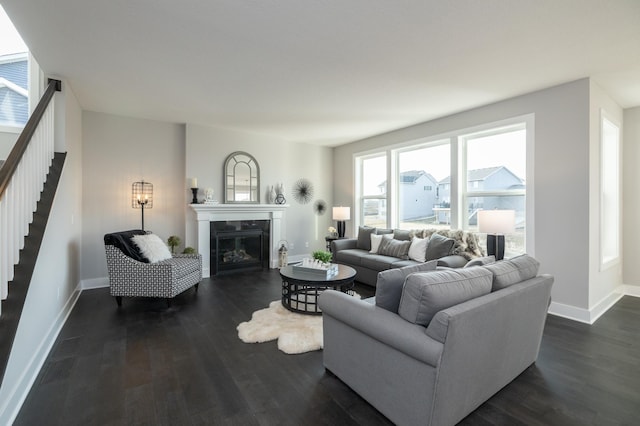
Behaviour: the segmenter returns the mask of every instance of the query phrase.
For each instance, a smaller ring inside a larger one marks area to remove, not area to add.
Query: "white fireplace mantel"
[[[267,204],[191,204],[190,207],[196,212],[197,228],[197,250],[203,257],[203,277],[210,277],[210,222],[215,221],[260,220],[270,220],[270,245],[269,264],[271,268],[276,268],[278,264],[278,242],[285,239],[284,224],[284,214],[289,205]]]

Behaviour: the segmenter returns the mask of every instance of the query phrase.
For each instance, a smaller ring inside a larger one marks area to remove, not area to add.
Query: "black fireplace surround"
[[[242,270],[255,269],[265,269],[269,267],[270,242],[270,220],[240,220],[238,221],[210,221],[210,246],[211,276]]]

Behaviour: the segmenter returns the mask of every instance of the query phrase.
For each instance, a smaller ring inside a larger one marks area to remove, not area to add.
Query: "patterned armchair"
[[[131,236],[147,234],[142,229],[106,234],[104,238],[111,296],[115,296],[118,306],[122,306],[122,297],[158,297],[165,298],[169,307],[173,297],[194,286],[196,293],[198,285],[202,278],[202,257],[198,254],[187,254],[175,255],[171,258],[155,263],[149,263],[131,240]]]

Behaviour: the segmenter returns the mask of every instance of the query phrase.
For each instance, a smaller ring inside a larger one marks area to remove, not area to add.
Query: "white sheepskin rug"
[[[322,317],[295,313],[284,308],[280,300],[270,302],[269,307],[254,312],[250,321],[241,323],[237,327],[239,338],[246,343],[260,343],[278,339],[278,349],[287,354],[297,354],[322,349],[323,343]]]

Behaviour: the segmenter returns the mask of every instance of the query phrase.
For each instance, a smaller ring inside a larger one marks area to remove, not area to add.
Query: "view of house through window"
[[[438,140],[418,142],[414,145],[397,148],[391,147],[380,153],[357,156],[356,161],[359,179],[356,192],[357,202],[361,206],[356,225],[406,229],[434,228],[447,229],[463,229],[478,233],[478,211],[487,209],[515,210],[514,232],[505,236],[505,257],[511,257],[525,252],[526,220],[527,134],[525,120],[508,125],[491,126],[469,133],[463,131]],[[486,234],[478,234],[482,246],[486,248]],[[452,158],[452,152],[460,153]],[[386,166],[392,164],[391,170]]]
[[[29,94],[28,89],[29,61],[27,48],[17,31],[0,5],[0,164],[3,163],[13,146],[19,134],[26,123],[29,115]]]

